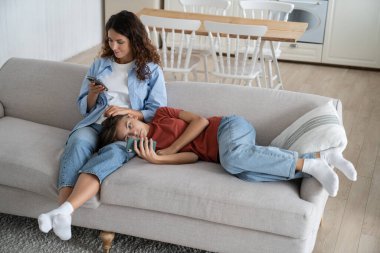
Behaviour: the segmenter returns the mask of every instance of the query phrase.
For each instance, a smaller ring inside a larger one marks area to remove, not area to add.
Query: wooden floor
[[[319,231],[314,253],[347,253],[351,252],[372,253],[380,253],[380,71],[374,71],[286,62],[281,62],[280,67],[286,91],[287,90],[317,94],[341,99],[343,106],[343,119],[349,142],[344,154],[355,166],[358,172],[358,180],[353,183],[345,179],[343,175],[339,173],[340,183],[340,189],[336,198],[329,198],[325,209],[323,223]],[[66,61],[82,64],[91,64],[99,48],[96,47]]]

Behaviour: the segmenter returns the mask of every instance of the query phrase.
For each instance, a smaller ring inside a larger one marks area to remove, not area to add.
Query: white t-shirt
[[[115,62],[112,63],[112,73],[103,80],[109,91],[104,91],[108,99],[109,106],[113,105],[127,108],[131,108],[130,100],[129,96],[128,87],[128,72],[132,65],[133,61],[126,64],[119,64]],[[97,121],[96,123],[101,124],[106,118],[103,114]]]

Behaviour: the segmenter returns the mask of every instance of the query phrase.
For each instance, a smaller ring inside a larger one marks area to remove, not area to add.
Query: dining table
[[[246,18],[235,16],[226,16],[187,12],[158,9],[144,8],[136,13],[137,17],[144,15],[180,19],[201,20],[201,25],[195,33],[199,35],[207,36],[208,34],[204,27],[204,20],[225,23],[248,25],[258,25],[267,27],[267,31],[261,39],[265,42],[261,46],[261,51],[266,41],[268,42],[270,47],[275,68],[279,78],[279,86],[282,86],[282,81],[280,76],[280,72],[276,55],[273,44],[273,42],[286,42],[295,43],[303,35],[307,28],[308,23],[301,22],[279,21],[263,19],[258,19]],[[264,78],[266,73],[264,63],[263,66]],[[268,85],[265,77],[264,79],[266,87]]]

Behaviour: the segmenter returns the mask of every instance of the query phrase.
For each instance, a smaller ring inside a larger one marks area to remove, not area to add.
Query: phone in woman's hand
[[[108,91],[108,87],[101,81],[95,77],[91,76],[87,76],[87,80],[89,80],[91,82],[95,83],[95,85],[101,85],[106,89],[104,90]]]

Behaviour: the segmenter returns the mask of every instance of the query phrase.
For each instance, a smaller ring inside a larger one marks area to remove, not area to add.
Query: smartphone
[[[126,148],[127,152],[134,152],[134,143],[135,139],[137,142],[137,146],[139,146],[140,142],[140,139],[139,138],[133,139],[135,138],[127,138]],[[153,150],[156,150],[156,141],[153,141]]]
[[[97,85],[101,85],[106,89],[104,90],[108,91],[108,89],[106,85],[101,81],[95,77],[91,76],[87,76],[87,80],[91,81],[89,82],[94,82],[96,86]]]

